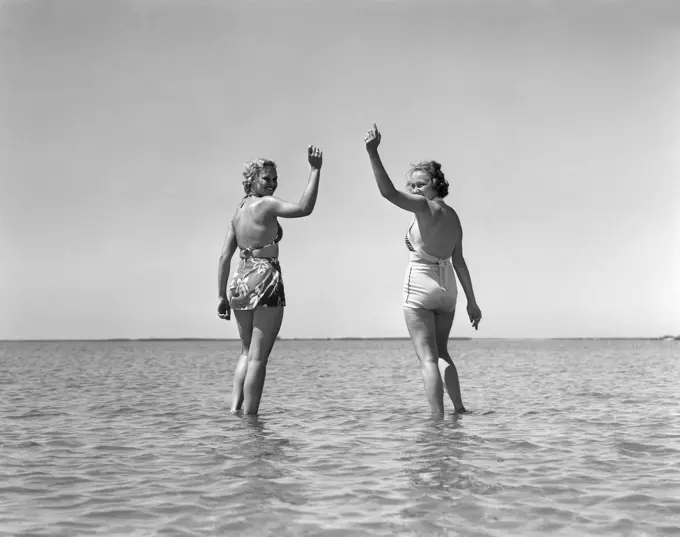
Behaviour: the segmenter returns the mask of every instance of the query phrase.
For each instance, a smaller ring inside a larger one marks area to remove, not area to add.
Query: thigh
[[[250,347],[253,329],[253,310],[232,310],[237,324],[244,353],[248,351]]]
[[[445,360],[446,362],[451,363],[451,360],[448,354],[447,346],[455,314],[455,310],[451,312],[435,312],[434,321],[435,326],[436,342],[439,357]]]
[[[436,308],[438,303],[437,298],[439,291],[439,285],[433,278],[429,271],[421,267],[414,267],[409,265],[404,284],[402,306],[415,309],[431,311]]]
[[[266,360],[269,355],[278,335],[282,322],[284,311],[284,307],[265,307],[253,309],[253,322],[250,355],[262,360]]]
[[[435,335],[435,315],[433,311],[405,307],[403,308],[405,321],[412,341],[419,358],[425,361],[431,361],[436,363],[438,359],[437,346]]]

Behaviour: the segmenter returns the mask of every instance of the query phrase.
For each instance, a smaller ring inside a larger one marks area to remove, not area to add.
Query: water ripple
[[[240,348],[236,342],[57,342],[0,344],[0,535],[349,535],[470,535],[474,536],[539,535],[672,535],[680,530],[680,394],[680,346],[677,342],[629,341],[451,341],[470,415],[429,418],[411,343],[407,341],[279,342],[274,350],[259,418],[228,414],[232,370]]]

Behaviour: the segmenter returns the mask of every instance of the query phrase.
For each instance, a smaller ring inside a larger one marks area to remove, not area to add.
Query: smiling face
[[[429,200],[435,199],[438,195],[437,191],[434,186],[431,177],[427,172],[421,170],[417,170],[413,172],[407,185],[411,193],[415,195],[421,195],[425,197]]]
[[[278,177],[276,168],[272,166],[265,166],[251,183],[251,190],[253,195],[259,197],[273,195],[278,185]]]

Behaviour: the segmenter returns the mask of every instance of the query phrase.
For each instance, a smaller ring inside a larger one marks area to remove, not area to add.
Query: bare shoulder
[[[453,207],[447,206],[449,214],[450,214],[453,219],[455,219],[455,221],[459,223],[460,221],[458,214]]]
[[[254,199],[247,208],[251,211],[250,212],[256,219],[265,218],[275,205],[279,198],[274,198],[274,196],[264,196]]]
[[[459,218],[457,213],[454,208],[447,204],[443,201],[433,201],[429,203],[434,206],[433,213],[436,211],[440,215],[448,220],[452,221],[459,222]]]
[[[440,199],[436,199],[434,200],[427,200],[427,204],[430,210],[430,214],[436,218],[446,218],[449,213],[452,209],[444,202]]]
[[[240,218],[240,212],[237,208],[232,215],[231,220],[230,218],[229,224],[232,228],[239,222]]]
[[[451,226],[453,228],[457,231],[461,228],[461,224],[460,219],[457,213],[454,208],[448,205],[442,205],[442,210],[445,215],[445,219],[447,223],[447,226]]]

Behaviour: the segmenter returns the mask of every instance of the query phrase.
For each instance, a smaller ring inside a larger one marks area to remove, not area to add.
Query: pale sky
[[[484,318],[477,333],[468,325],[462,288],[452,337],[652,337],[680,331],[680,4],[672,0],[503,0],[260,2],[178,1],[0,0],[0,245],[0,338],[236,338],[236,324],[216,318],[217,262],[228,222],[241,198],[243,162],[262,156],[279,164],[280,197],[299,200],[307,181],[306,146],[316,143],[325,151],[319,199],[312,217],[281,221],[285,234],[279,250],[288,302],[281,337],[407,337],[400,304],[408,253],[402,240],[411,216],[380,198],[363,145],[363,135],[374,120],[382,128],[382,158],[395,184],[403,188],[408,164],[429,158],[440,161],[451,185],[447,202],[457,210],[464,228],[464,251]]]

